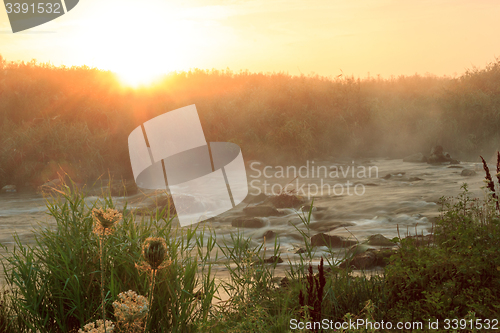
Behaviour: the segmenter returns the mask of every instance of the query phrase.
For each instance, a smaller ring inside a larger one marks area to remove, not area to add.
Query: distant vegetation
[[[230,141],[239,144],[246,159],[260,159],[275,163],[285,158],[299,160],[312,157],[341,156],[369,157],[374,156],[402,157],[419,151],[427,154],[433,145],[440,144],[455,157],[464,159],[481,154],[488,156],[500,147],[500,59],[481,69],[471,69],[458,78],[413,75],[388,79],[340,77],[333,79],[316,76],[292,76],[281,73],[268,74],[243,72],[195,70],[170,74],[150,88],[132,89],[123,87],[112,73],[86,67],[56,67],[47,64],[8,62],[0,56],[0,184],[35,185],[56,177],[56,172],[62,168],[76,181],[87,181],[110,171],[113,176],[132,177],[127,144],[128,133],[143,122],[165,112],[196,103],[207,141]]]

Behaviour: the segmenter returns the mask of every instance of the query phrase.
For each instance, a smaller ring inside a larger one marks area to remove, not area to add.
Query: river
[[[320,231],[333,235],[340,235],[363,242],[369,235],[382,234],[390,239],[399,235],[404,236],[408,233],[429,234],[432,230],[432,224],[440,213],[439,199],[443,196],[455,196],[461,192],[460,186],[466,182],[474,196],[482,198],[484,194],[480,187],[484,185],[484,172],[479,164],[471,162],[461,162],[458,166],[442,165],[431,165],[424,163],[407,163],[397,159],[374,159],[350,161],[316,160],[307,162],[301,165],[267,166],[257,161],[247,164],[247,176],[250,193],[257,194],[261,192],[276,193],[288,184],[287,189],[295,189],[300,196],[314,198],[314,205],[317,209],[312,216],[311,223],[321,227],[311,231],[311,236]],[[13,236],[16,232],[24,244],[33,244],[33,229],[41,225],[55,225],[55,220],[47,214],[46,201],[42,196],[33,192],[0,194],[0,242],[12,250],[14,243]],[[285,208],[280,210],[283,215],[263,217],[264,226],[257,228],[244,228],[240,230],[248,237],[252,237],[256,244],[262,242],[264,233],[271,231],[279,238],[282,254],[293,259],[298,256],[294,253],[303,246],[302,237],[293,225],[305,230],[295,209]],[[244,215],[242,211],[248,204],[244,202],[233,209],[204,223],[214,231],[218,239],[238,230],[230,223],[235,217]],[[114,197],[118,207],[129,201],[130,208],[144,207],[151,199],[152,191],[129,197]],[[472,176],[461,176],[463,169],[476,170],[477,174]],[[314,256],[318,258],[327,251],[327,247],[320,247]],[[89,204],[100,198],[87,196],[86,200]],[[273,239],[268,239],[267,249],[272,248]],[[342,224],[350,226],[336,228]]]

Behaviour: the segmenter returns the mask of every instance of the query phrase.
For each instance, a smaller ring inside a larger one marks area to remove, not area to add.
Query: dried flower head
[[[117,301],[113,302],[114,313],[117,320],[117,325],[120,331],[129,332],[142,332],[144,327],[145,320],[149,309],[147,299],[143,296],[139,295],[130,289],[129,291],[120,293]]]
[[[114,225],[122,218],[122,214],[121,214],[115,209],[107,208],[105,212],[102,208],[96,209],[98,208],[93,208],[92,213],[95,222],[94,227],[94,233],[101,235],[104,233],[106,235],[110,234],[113,230]]]
[[[95,322],[90,323],[85,325],[83,329],[79,329],[78,333],[105,333],[103,332],[109,333],[113,333],[115,327],[113,323],[113,322],[106,320],[106,331],[102,321],[101,319],[100,319]]]
[[[160,266],[165,260],[167,253],[167,246],[165,240],[162,238],[155,237],[151,237],[146,239],[142,247],[142,251],[144,259],[149,266],[153,270],[157,270]]]
[[[147,314],[148,310],[148,303],[147,299],[143,296],[138,294],[131,290],[120,293],[118,296],[118,301],[113,302],[115,316],[119,321],[124,322],[130,322],[144,319]]]

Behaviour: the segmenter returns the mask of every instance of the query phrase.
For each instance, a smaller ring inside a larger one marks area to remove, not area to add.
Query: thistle
[[[150,271],[152,276],[151,280],[149,298],[148,303],[152,309],[153,296],[155,284],[156,273],[158,270],[169,266],[170,261],[165,261],[167,254],[167,245],[164,239],[155,237],[151,237],[146,239],[142,247],[142,252],[145,262],[143,266],[136,265],[136,267]],[[149,310],[146,319],[146,324],[143,330],[146,332],[149,322],[151,310]]]
[[[113,232],[115,224],[120,220],[122,216],[117,210],[108,208],[105,212],[102,208],[93,208],[92,213],[94,220],[94,228],[93,232],[99,237],[100,255],[101,277],[102,318],[103,322],[107,321],[106,320],[105,315],[105,302],[104,289],[105,265],[104,261],[105,253],[105,237]],[[107,333],[107,327],[104,327],[104,332]]]
[[[167,253],[167,248],[165,240],[161,238],[147,238],[143,245],[143,255],[145,260],[149,265],[153,271],[157,270],[164,261]]]

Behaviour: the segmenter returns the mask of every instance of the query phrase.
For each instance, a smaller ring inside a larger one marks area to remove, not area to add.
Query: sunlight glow
[[[165,73],[158,73],[155,68],[146,68],[142,69],[135,67],[131,68],[115,69],[111,70],[116,73],[121,83],[127,86],[135,88],[142,86],[146,86],[150,85],[155,81],[161,77]]]
[[[92,23],[84,24],[87,28],[79,34],[79,38],[75,41],[83,50],[85,57],[88,61],[90,66],[108,70],[116,73],[122,82],[126,85],[134,87],[151,84],[157,78],[172,71],[188,70],[198,64],[204,53],[199,51],[199,47],[206,44],[207,32],[202,23],[185,16],[180,18],[175,16],[176,10],[162,3],[157,5],[163,10],[154,10],[137,6],[121,6],[117,16],[94,15]],[[112,9],[101,10],[105,13],[109,13]],[[164,32],[159,36],[158,31]]]

